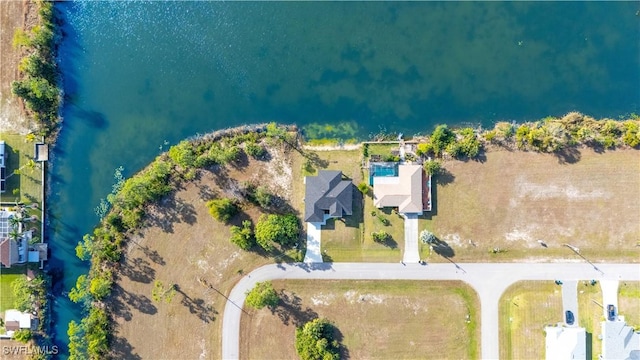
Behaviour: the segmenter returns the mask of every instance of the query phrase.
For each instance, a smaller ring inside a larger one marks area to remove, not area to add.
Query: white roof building
[[[554,327],[545,327],[546,337],[546,341],[545,352],[547,360],[554,360],[577,359],[586,360],[586,333],[585,328],[579,327],[570,327],[556,326]]]
[[[624,316],[618,316],[617,321],[604,321],[601,323],[602,329],[602,353],[600,358],[604,360],[611,359],[625,359],[640,360],[640,333],[634,331],[632,327],[628,326],[624,320]]]

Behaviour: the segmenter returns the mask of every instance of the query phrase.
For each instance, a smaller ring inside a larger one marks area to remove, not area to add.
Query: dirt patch
[[[11,93],[11,82],[17,80],[19,76],[18,67],[21,58],[25,55],[23,51],[13,48],[13,36],[16,29],[30,29],[36,24],[37,18],[37,5],[30,1],[25,1],[12,0],[12,1],[0,1],[0,55],[0,99],[0,131],[25,134],[31,131],[35,125],[29,120],[25,114],[25,109],[23,103]]]
[[[240,358],[255,359],[259,358],[288,359],[297,358],[294,346],[295,328],[315,317],[326,317],[337,326],[344,349],[340,358],[365,359],[397,359],[423,357],[436,358],[474,358],[478,356],[479,318],[477,298],[471,289],[459,282],[377,281],[274,281],[274,286],[280,291],[282,302],[273,312],[267,308],[257,311],[250,310],[249,316],[243,315],[241,321]],[[470,323],[466,322],[470,314]]]
[[[458,261],[492,261],[528,258],[571,259],[577,256],[562,244],[567,243],[577,247],[589,260],[626,261],[637,262],[640,257],[638,242],[640,238],[640,205],[637,200],[640,188],[640,153],[636,150],[619,150],[597,153],[590,149],[581,148],[579,161],[572,164],[560,163],[554,155],[526,152],[492,151],[486,154],[485,162],[448,161],[445,165],[447,173],[434,179],[437,185],[434,214],[422,224],[454,248]],[[494,255],[488,251],[495,248],[508,251]]]
[[[208,212],[206,203],[209,199],[226,194],[228,188],[268,173],[270,168],[279,169],[285,175],[291,171],[286,155],[281,151],[271,151],[271,162],[248,159],[242,166],[221,168],[210,171],[200,171],[198,179],[183,185],[180,189],[149,211],[148,221],[150,226],[141,231],[131,242],[119,270],[119,277],[114,287],[114,293],[108,302],[115,315],[115,324],[113,351],[114,358],[172,358],[207,359],[219,357],[221,337],[221,316],[228,293],[245,272],[272,261],[267,257],[254,252],[245,252],[229,242],[229,227],[214,220]],[[170,303],[152,301],[152,290],[156,279],[167,285],[176,284],[176,293]],[[256,222],[262,211],[250,205],[243,205],[243,212],[231,220],[234,225],[247,218]],[[283,201],[289,202],[289,198],[283,196]],[[225,184],[224,190],[217,184]]]

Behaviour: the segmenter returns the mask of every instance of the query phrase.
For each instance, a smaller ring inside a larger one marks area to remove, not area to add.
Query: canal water
[[[598,117],[613,117],[638,111],[640,100],[639,27],[638,4],[629,2],[255,2],[106,2],[56,2],[63,35],[59,50],[59,64],[65,83],[64,125],[52,159],[49,238],[52,251],[50,265],[56,276],[54,314],[56,342],[66,350],[68,321],[80,317],[80,310],[64,296],[89,265],[75,258],[74,245],[98,222],[93,208],[110,192],[114,169],[123,165],[126,175],[133,174],[171,144],[191,135],[246,123],[277,121],[287,123],[340,125],[345,137],[365,137],[380,131],[412,133],[431,131],[436,123],[491,125],[494,121],[535,119],[576,110]]]

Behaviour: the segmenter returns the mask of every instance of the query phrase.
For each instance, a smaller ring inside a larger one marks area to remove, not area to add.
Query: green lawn
[[[5,310],[10,309],[14,307],[14,301],[13,290],[11,284],[14,280],[21,276],[24,276],[25,270],[26,272],[24,265],[19,267],[13,267],[9,269],[0,268],[0,313],[3,314]]]
[[[25,137],[21,135],[13,134],[0,133],[0,139],[6,142],[5,149],[6,157],[7,190],[2,195],[0,202],[14,202],[18,200],[25,203],[31,203],[35,202],[41,205],[42,201],[42,176],[41,163],[31,161],[34,156],[34,143],[25,141]],[[14,193],[15,189],[19,189],[18,197]],[[20,174],[14,173],[17,169]]]
[[[381,144],[369,143],[368,146],[368,152],[369,156],[374,155],[380,155],[384,160],[384,158],[392,155],[391,151],[394,150],[398,150],[399,148],[399,143],[393,144]]]
[[[554,325],[562,320],[562,299],[561,288],[550,281],[522,281],[513,285],[506,290],[499,303],[500,343],[500,359],[543,359],[545,355],[545,339],[544,326]]]

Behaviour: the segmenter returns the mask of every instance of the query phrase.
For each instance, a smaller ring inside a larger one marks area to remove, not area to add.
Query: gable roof
[[[377,177],[375,175],[373,179],[374,205],[379,208],[386,207],[398,207],[398,212],[403,213],[421,213],[423,210],[423,201],[422,197],[423,183],[423,168],[419,165],[399,165],[398,170],[398,176],[389,177],[385,176]]]
[[[317,176],[309,176],[305,177],[305,222],[324,222],[325,210],[329,212],[329,216],[334,217],[339,217],[352,214],[352,207],[353,185],[351,181],[347,180],[342,180],[342,172],[334,170],[320,170]]]
[[[620,316],[618,321],[602,321],[602,359],[633,359],[636,354],[640,355],[640,333],[634,332],[633,328],[626,324],[624,317]]]

